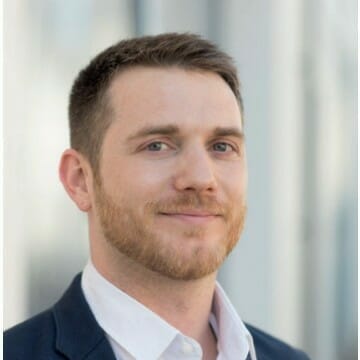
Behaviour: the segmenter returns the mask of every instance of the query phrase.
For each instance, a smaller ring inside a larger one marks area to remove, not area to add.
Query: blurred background
[[[249,167],[248,215],[246,228],[239,244],[220,272],[219,279],[243,319],[307,351],[313,360],[357,359],[357,151],[357,0],[196,0],[75,0],[4,0],[4,327],[7,328],[53,304],[77,272],[81,271],[88,257],[87,222],[85,215],[77,210],[65,193],[58,179],[57,169],[61,153],[68,145],[67,108],[69,90],[77,73],[98,52],[121,39],[138,35],[175,31],[194,31],[215,42],[234,57],[238,66],[245,106],[245,126]]]

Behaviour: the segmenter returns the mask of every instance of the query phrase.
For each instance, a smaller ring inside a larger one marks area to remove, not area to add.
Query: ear
[[[90,210],[92,205],[90,184],[91,168],[88,163],[80,153],[73,149],[67,149],[62,155],[59,168],[59,177],[66,191],[80,210],[86,212]]]

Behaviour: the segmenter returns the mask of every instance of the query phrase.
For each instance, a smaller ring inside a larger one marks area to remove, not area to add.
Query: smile
[[[184,222],[191,224],[204,224],[219,218],[221,216],[219,215],[206,212],[196,211],[185,211],[187,212],[169,213],[160,213],[162,216],[179,221]]]

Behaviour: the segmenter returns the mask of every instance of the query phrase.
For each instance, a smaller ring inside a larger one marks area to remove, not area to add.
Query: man
[[[243,126],[243,108],[236,71],[231,59],[209,42],[190,34],[163,34],[122,41],[101,53],[80,73],[73,86],[69,105],[71,148],[63,153],[60,165],[60,178],[68,194],[80,210],[87,213],[89,226],[90,259],[82,275],[78,275],[60,301],[47,311],[7,331],[4,339],[5,359],[215,359],[307,359],[305,354],[242,322],[216,280],[218,268],[236,244],[243,228],[246,211],[247,170]]]

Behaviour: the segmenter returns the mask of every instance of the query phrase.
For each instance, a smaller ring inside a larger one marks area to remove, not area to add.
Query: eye
[[[217,142],[212,145],[213,150],[217,152],[222,152],[222,153],[234,151],[234,147],[228,143],[224,142]]]
[[[151,143],[146,146],[146,150],[156,152],[166,150],[170,147],[165,143],[160,141],[156,141]]]

